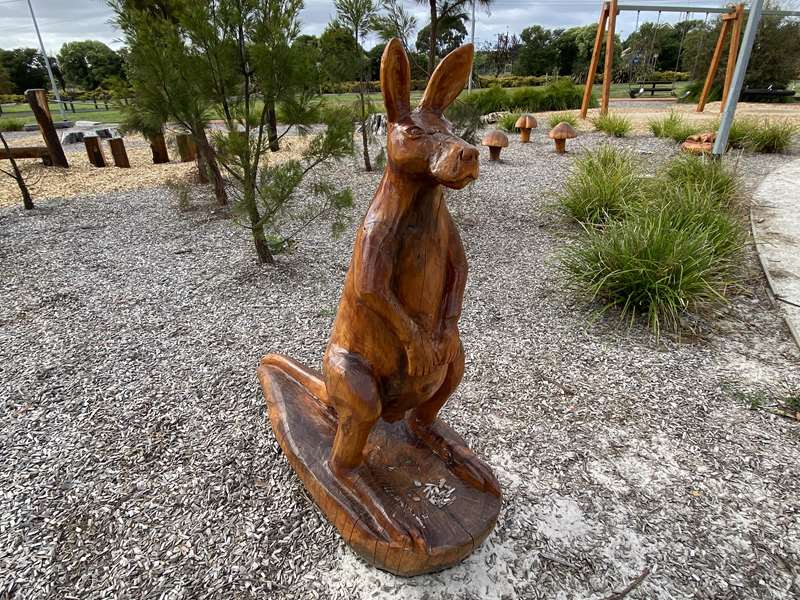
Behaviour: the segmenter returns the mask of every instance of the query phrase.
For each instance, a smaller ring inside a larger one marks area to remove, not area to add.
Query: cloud
[[[536,24],[552,29],[586,25],[597,21],[599,3],[595,0],[550,1],[540,0],[496,0],[489,14],[479,8],[476,15],[476,40],[479,44],[492,41],[497,34],[506,32],[519,34],[524,28]],[[32,0],[46,49],[51,54],[57,54],[63,43],[76,40],[97,39],[114,48],[122,47],[119,34],[111,22],[113,15],[105,0]],[[26,0],[0,0],[3,30],[0,48],[39,47]],[[336,13],[332,0],[307,0],[301,15],[304,33],[319,35]],[[624,38],[635,29],[635,13],[624,12],[618,18],[617,30]],[[427,22],[428,12],[425,5],[407,2],[405,6],[415,14],[421,27]],[[672,22],[679,19],[677,13],[663,16],[662,21]],[[654,19],[655,13],[642,13],[641,21]],[[719,1],[703,2],[704,5],[722,5]],[[370,46],[376,42],[370,38],[366,44]],[[681,0],[688,4],[697,0]]]

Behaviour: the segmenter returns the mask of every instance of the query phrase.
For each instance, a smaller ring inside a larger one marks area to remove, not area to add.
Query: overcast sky
[[[549,28],[565,28],[597,22],[600,4],[599,0],[495,0],[490,15],[479,9],[476,21],[476,40],[479,44],[502,32],[518,33],[526,27],[536,24]],[[64,42],[76,40],[98,39],[115,48],[121,47],[118,35],[110,21],[112,15],[104,0],[31,0],[38,19],[40,30],[48,53],[56,54]],[[26,0],[0,0],[0,23],[2,27],[0,48],[38,47]],[[333,0],[306,0],[302,20],[304,33],[319,34],[334,15]],[[727,2],[714,0],[636,0],[636,4],[654,4],[706,6],[722,6]],[[636,13],[623,12],[619,15],[617,30],[623,38],[635,29]],[[418,4],[408,1],[405,5],[416,12],[420,28],[426,23],[426,10]],[[672,22],[680,19],[676,14],[665,15],[661,21]],[[641,20],[655,20],[655,13],[643,14]]]

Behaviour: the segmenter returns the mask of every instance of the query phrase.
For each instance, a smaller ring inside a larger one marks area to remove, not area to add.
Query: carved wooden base
[[[373,429],[364,451],[365,460],[357,472],[380,499],[390,515],[402,526],[416,527],[425,539],[423,545],[393,541],[384,535],[362,503],[347,493],[330,471],[327,464],[336,428],[336,417],[332,408],[325,405],[278,367],[261,365],[258,370],[274,432],[287,458],[322,511],[351,547],[365,560],[381,569],[403,576],[411,576],[443,569],[458,563],[480,545],[494,527],[502,502],[500,497],[473,488],[451,473],[443,461],[417,440],[403,421],[391,424],[380,419]],[[466,446],[460,436],[441,423],[441,430],[450,442]]]

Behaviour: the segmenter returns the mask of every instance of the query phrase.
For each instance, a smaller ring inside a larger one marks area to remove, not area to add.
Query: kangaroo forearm
[[[453,272],[455,273],[447,296],[446,307],[444,315],[445,320],[458,320],[461,314],[462,310],[466,277],[466,271],[458,270]]]
[[[414,320],[409,316],[393,293],[389,292],[384,294],[367,294],[362,297],[369,308],[374,312],[383,318],[393,332],[402,343],[407,344],[412,340],[416,333],[417,326]]]

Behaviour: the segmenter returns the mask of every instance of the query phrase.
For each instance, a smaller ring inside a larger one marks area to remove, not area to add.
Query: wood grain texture
[[[100,143],[100,138],[96,136],[85,136],[83,141],[87,152],[87,155],[91,164],[96,167],[105,167],[107,166]]]
[[[109,145],[115,166],[119,168],[130,168],[129,158],[128,158],[124,143],[124,139],[120,137],[118,138],[112,138],[107,141]]]
[[[608,6],[603,2],[597,28],[594,42],[592,55],[583,94],[580,115],[581,120],[586,118],[590,102],[600,56],[605,28],[608,17]]]
[[[714,80],[716,75],[721,57],[724,41],[730,28],[731,20],[723,17],[722,24],[709,67],[701,94],[697,104],[696,112],[703,112]]]
[[[467,274],[467,262],[458,230],[448,211],[441,186],[460,189],[478,177],[479,151],[453,134],[443,112],[465,86],[471,69],[474,48],[467,44],[447,55],[434,71],[417,110],[410,107],[410,66],[400,41],[388,42],[381,62],[381,85],[388,116],[387,168],[355,238],[353,253],[323,364],[323,377],[276,353],[263,358],[259,371],[277,440],[321,508],[355,550],[378,567],[407,576],[443,568],[464,558],[493,527],[502,498],[495,475],[437,415],[460,383],[465,367],[458,326]],[[422,518],[419,505],[408,504],[409,482],[416,464],[418,481],[441,480],[457,494],[453,511],[426,509]]]
[[[450,471],[444,461],[419,443],[403,420],[392,424],[382,420],[374,427],[364,451],[365,459],[359,469],[359,477],[380,495],[389,511],[421,531],[427,547],[422,549],[411,543],[390,539],[375,525],[369,512],[340,485],[327,464],[337,426],[337,416],[332,408],[310,394],[307,390],[278,367],[265,365],[257,371],[265,393],[272,428],[290,463],[321,510],[356,553],[371,564],[397,575],[410,576],[436,571],[458,563],[480,545],[493,529],[502,503],[501,498],[468,485]],[[452,490],[449,503],[437,502],[436,495],[425,495],[426,484],[442,490]],[[444,424],[440,424],[453,444],[466,445],[458,435]]]
[[[25,96],[36,120],[47,149],[49,153],[51,162],[53,166],[64,168],[68,168],[69,165],[61,144],[58,134],[53,124],[47,100],[46,90],[41,89],[30,89],[25,91]]]

